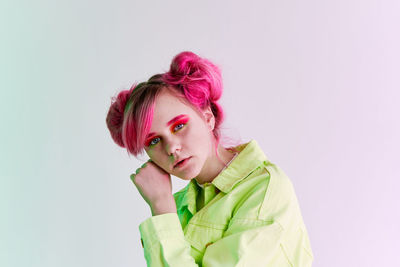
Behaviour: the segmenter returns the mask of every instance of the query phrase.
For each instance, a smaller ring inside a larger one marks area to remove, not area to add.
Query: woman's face
[[[156,97],[152,124],[149,135],[146,137],[145,146],[145,151],[152,160],[155,163],[165,171],[177,177],[187,180],[194,178],[200,173],[206,161],[213,154],[213,141],[214,117],[210,109],[205,110],[202,116],[193,108],[166,90],[164,90]],[[188,158],[184,163],[174,167],[175,162]]]

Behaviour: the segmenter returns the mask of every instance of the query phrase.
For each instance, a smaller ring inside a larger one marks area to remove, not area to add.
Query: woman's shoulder
[[[254,170],[243,179],[236,187],[247,188],[253,191],[256,187],[260,190],[269,191],[276,191],[280,192],[289,190],[293,188],[292,182],[284,171],[277,165],[267,160],[265,160]]]
[[[271,220],[271,215],[281,213],[284,209],[291,208],[294,203],[296,207],[297,200],[292,182],[283,170],[275,164],[265,160],[261,166],[235,186],[231,193],[234,194],[239,194],[243,196],[237,208],[244,210],[250,210],[257,211],[256,218],[263,220]]]

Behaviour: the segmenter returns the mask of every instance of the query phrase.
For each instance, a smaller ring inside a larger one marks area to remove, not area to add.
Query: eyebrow
[[[175,117],[166,123],[166,126],[168,126],[172,124],[178,120],[184,117],[185,117],[189,116],[185,114],[180,114],[182,115],[179,115]],[[147,137],[148,138],[153,137],[151,136],[157,135],[153,132],[152,132],[148,134]]]

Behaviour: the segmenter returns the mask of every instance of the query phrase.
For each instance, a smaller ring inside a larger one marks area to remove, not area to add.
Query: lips
[[[175,162],[173,167],[176,168],[177,167],[179,163],[181,163],[185,160],[189,159],[191,157],[187,157],[187,158],[182,159]]]

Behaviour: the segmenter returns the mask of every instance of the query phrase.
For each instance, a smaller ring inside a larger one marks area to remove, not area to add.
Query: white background
[[[105,119],[112,97],[135,82],[145,81],[153,74],[166,71],[173,56],[184,50],[190,50],[213,61],[223,70],[224,95],[221,101],[227,115],[224,126],[228,135],[247,141],[255,138],[270,160],[280,166],[290,177],[295,187],[315,257],[314,266],[400,266],[399,172],[397,168],[400,130],[399,122],[400,2],[376,0],[302,1],[70,1],[10,1],[1,3],[0,14],[1,157],[0,162],[0,267],[145,266],[138,225],[152,214],[128,176],[144,162],[127,156],[127,152],[113,143],[105,124]],[[174,193],[186,184],[174,177]]]

